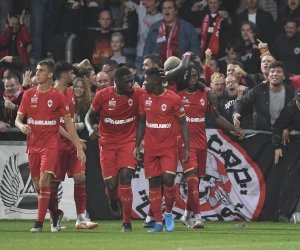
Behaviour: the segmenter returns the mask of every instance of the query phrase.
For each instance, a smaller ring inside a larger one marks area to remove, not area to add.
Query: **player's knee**
[[[41,173],[39,181],[39,186],[42,187],[50,186],[50,174],[48,173]]]
[[[131,176],[123,176],[125,177],[120,177],[120,184],[125,185],[131,184],[131,178],[132,180]]]
[[[84,174],[82,172],[81,174],[77,174],[73,176],[75,185],[80,185],[85,184],[86,178]]]
[[[168,187],[172,187],[174,184],[174,180],[172,179],[166,179],[168,180],[164,180],[164,185]]]

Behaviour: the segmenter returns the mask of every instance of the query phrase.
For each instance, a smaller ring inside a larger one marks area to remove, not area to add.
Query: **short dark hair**
[[[18,20],[20,24],[20,19],[17,15],[13,14],[9,14],[10,19],[11,18],[15,18],[18,19]],[[6,19],[6,24],[10,25],[9,24],[9,22],[7,17]]]
[[[56,78],[57,79],[59,80],[62,76],[63,73],[67,73],[72,70],[74,71],[74,67],[71,63],[64,61],[60,61],[55,64],[55,70],[54,74]]]
[[[178,7],[175,0],[164,0],[162,4],[162,7],[164,3],[167,2],[172,2],[174,6],[175,10],[178,10]]]
[[[237,39],[230,39],[226,44],[226,49],[229,50],[232,48],[234,52],[240,52],[242,49],[242,45],[241,40],[236,38]]]
[[[144,61],[145,59],[149,59],[154,63],[152,64],[156,64],[159,66],[157,67],[163,68],[163,64],[161,59],[159,55],[157,54],[149,54],[144,56]]]
[[[118,67],[118,63],[114,60],[109,60],[102,65],[104,66],[105,65],[109,65],[110,69],[117,69]]]
[[[285,73],[285,64],[281,61],[276,61],[272,63],[271,63],[269,67],[269,69],[277,67],[282,68],[284,73]]]
[[[234,60],[228,64],[229,66],[229,64],[236,65],[240,67],[242,69],[245,67],[243,65],[240,61]]]
[[[84,78],[84,76],[89,77],[92,71],[94,71],[94,67],[91,65],[90,65],[86,68],[79,69],[79,70],[76,76],[79,77]]]
[[[21,83],[19,81],[19,78],[15,75],[11,73],[9,73],[5,80],[9,80],[13,79],[17,84]]]
[[[211,62],[212,60],[216,62],[216,66],[219,67],[219,62],[217,58],[218,57],[212,56],[211,57]]]
[[[299,28],[299,23],[298,19],[292,16],[291,16],[287,18],[285,24],[285,26],[288,22],[295,23],[297,28],[298,26]]]
[[[55,69],[55,67],[54,63],[50,60],[45,60],[38,62],[37,66],[38,65],[43,66],[43,65],[47,66],[47,67],[50,72],[54,73]]]
[[[115,73],[114,78],[115,80],[120,78],[126,75],[132,74],[131,73],[131,72],[128,68],[124,67],[119,67],[121,68],[117,68]]]
[[[147,78],[149,77],[155,79],[155,80],[161,82],[162,84],[162,80],[161,75],[158,69],[159,68],[154,67],[152,68],[148,68],[150,69],[146,70],[145,74],[147,77]]]
[[[242,30],[243,25],[249,24],[247,25],[249,25],[251,30],[252,30],[253,33],[257,34],[257,25],[254,23],[250,21],[243,21],[240,26],[240,30]]]

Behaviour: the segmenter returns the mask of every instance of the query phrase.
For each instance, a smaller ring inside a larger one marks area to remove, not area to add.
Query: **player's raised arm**
[[[82,146],[79,138],[74,125],[70,116],[68,115],[64,116],[63,118],[68,131],[72,138],[72,141],[75,145],[77,149],[77,156],[79,160],[80,160],[82,165],[85,165],[86,159],[85,152],[84,154],[83,148]]]
[[[94,140],[100,137],[100,135],[97,131],[93,129],[93,122],[96,115],[97,114],[92,107],[90,107],[85,117],[85,125],[89,133],[89,137],[93,140]]]
[[[141,114],[140,113],[139,118],[137,132],[135,148],[134,152],[134,156],[136,160],[141,160],[140,156],[140,152],[139,148],[142,141],[144,137],[145,132],[146,120],[146,116]]]
[[[180,123],[181,135],[182,135],[185,147],[184,152],[183,158],[183,162],[186,163],[189,161],[190,156],[189,151],[190,153],[190,137],[189,132],[188,125],[186,121],[186,117],[185,115],[178,118],[178,119]]]

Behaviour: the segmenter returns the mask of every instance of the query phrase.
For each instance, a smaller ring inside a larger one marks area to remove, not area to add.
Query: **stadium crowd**
[[[38,218],[31,232],[41,232],[47,208],[51,211],[51,232],[60,231],[60,223],[63,213],[58,207],[58,186],[66,174],[74,179],[74,197],[77,213],[76,228],[94,228],[99,225],[86,218],[85,165],[86,146],[93,145],[90,141],[99,139],[100,161],[111,212],[116,217],[123,216],[122,232],[131,232],[132,189],[131,182],[142,149],[144,153],[145,176],[149,181],[149,196],[150,208],[143,227],[153,228],[148,232],[161,232],[165,221],[167,231],[174,231],[172,212],[175,196],[174,182],[178,157],[182,162],[188,185],[186,208],[180,222],[191,228],[204,228],[199,203],[199,177],[205,175],[206,143],[205,128],[220,128],[242,140],[244,133],[243,129],[261,130],[271,132],[274,146],[274,161],[276,165],[282,156],[282,148],[289,140],[289,133],[293,130],[300,131],[299,119],[300,101],[300,0],[196,0],[129,0],[36,0],[24,1],[24,7],[14,1],[2,0],[0,4],[0,96],[0,140],[24,140],[26,136],[12,131],[15,126],[27,135],[27,148],[32,179],[39,195]],[[163,218],[161,207],[163,195],[167,206]],[[281,214],[281,221],[289,220],[292,214]],[[204,102],[198,103],[188,94],[194,94]],[[47,149],[44,142],[51,139],[52,147]],[[53,166],[52,161],[57,158],[57,165]],[[44,112],[48,107],[52,109],[50,113]],[[66,56],[70,49],[72,57]],[[191,220],[192,213],[196,221]]]

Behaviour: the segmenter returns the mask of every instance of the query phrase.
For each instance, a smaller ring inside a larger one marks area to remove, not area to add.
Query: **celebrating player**
[[[106,193],[109,199],[110,208],[114,216],[120,216],[120,212],[118,195],[122,203],[123,215],[123,221],[122,232],[132,232],[131,222],[132,200],[133,198],[131,184],[132,177],[137,166],[137,162],[134,158],[132,153],[135,145],[139,98],[145,91],[139,88],[133,88],[134,82],[134,78],[129,69],[122,67],[116,70],[115,75],[115,86],[108,87],[99,91],[96,95],[90,108],[85,118],[85,123],[91,139],[95,139],[100,137],[99,141],[100,151],[100,162],[102,170],[102,174],[106,185]],[[97,112],[100,112],[99,132],[92,129],[92,122]],[[119,187],[119,195],[118,192],[118,185]]]
[[[147,92],[142,95],[140,99],[139,108],[140,114],[134,155],[137,160],[140,160],[139,146],[144,136],[145,145],[144,150],[144,169],[146,178],[149,179],[149,196],[150,206],[156,222],[154,228],[147,232],[159,232],[163,231],[162,216],[161,208],[162,204],[161,183],[164,182],[164,193],[166,206],[165,211],[165,216],[166,230],[170,232],[174,230],[174,222],[172,214],[172,209],[175,199],[175,186],[174,182],[176,174],[177,164],[178,159],[177,154],[177,136],[179,123],[185,146],[182,162],[189,162],[189,133],[185,115],[184,108],[181,103],[179,96],[172,91],[165,89],[162,85],[162,80],[160,72],[157,68],[151,68],[145,72],[145,87]]]
[[[60,117],[62,117],[73,141],[77,149],[77,156],[83,166],[85,164],[86,158],[81,144],[70,116],[69,108],[66,103],[65,96],[58,90],[51,85],[51,80],[55,68],[53,62],[46,60],[38,63],[36,70],[36,79],[38,83],[38,87],[27,90],[24,94],[18,113],[15,125],[25,134],[27,134],[27,150],[29,161],[30,171],[34,186],[39,195],[38,202],[38,216],[34,226],[29,232],[42,232],[43,224],[50,200],[50,180],[55,172],[55,164],[58,156],[59,140],[59,131]],[[23,124],[23,119],[27,115],[27,124]]]
[[[190,133],[190,160],[188,163],[181,161],[187,182],[187,196],[184,214],[181,218],[181,222],[190,228],[205,228],[200,214],[199,193],[199,179],[201,176],[205,176],[207,151],[207,143],[205,129],[205,119],[206,111],[209,111],[213,119],[218,127],[232,131],[242,139],[244,133],[241,129],[234,126],[219,114],[215,107],[212,106],[208,101],[205,93],[198,90],[199,76],[197,69],[194,65],[190,65],[185,73],[184,78],[185,89],[178,94],[182,101],[182,105],[184,105],[186,117]],[[181,136],[178,139],[179,156],[185,150],[185,143]],[[195,223],[191,220],[192,211],[196,220]]]

